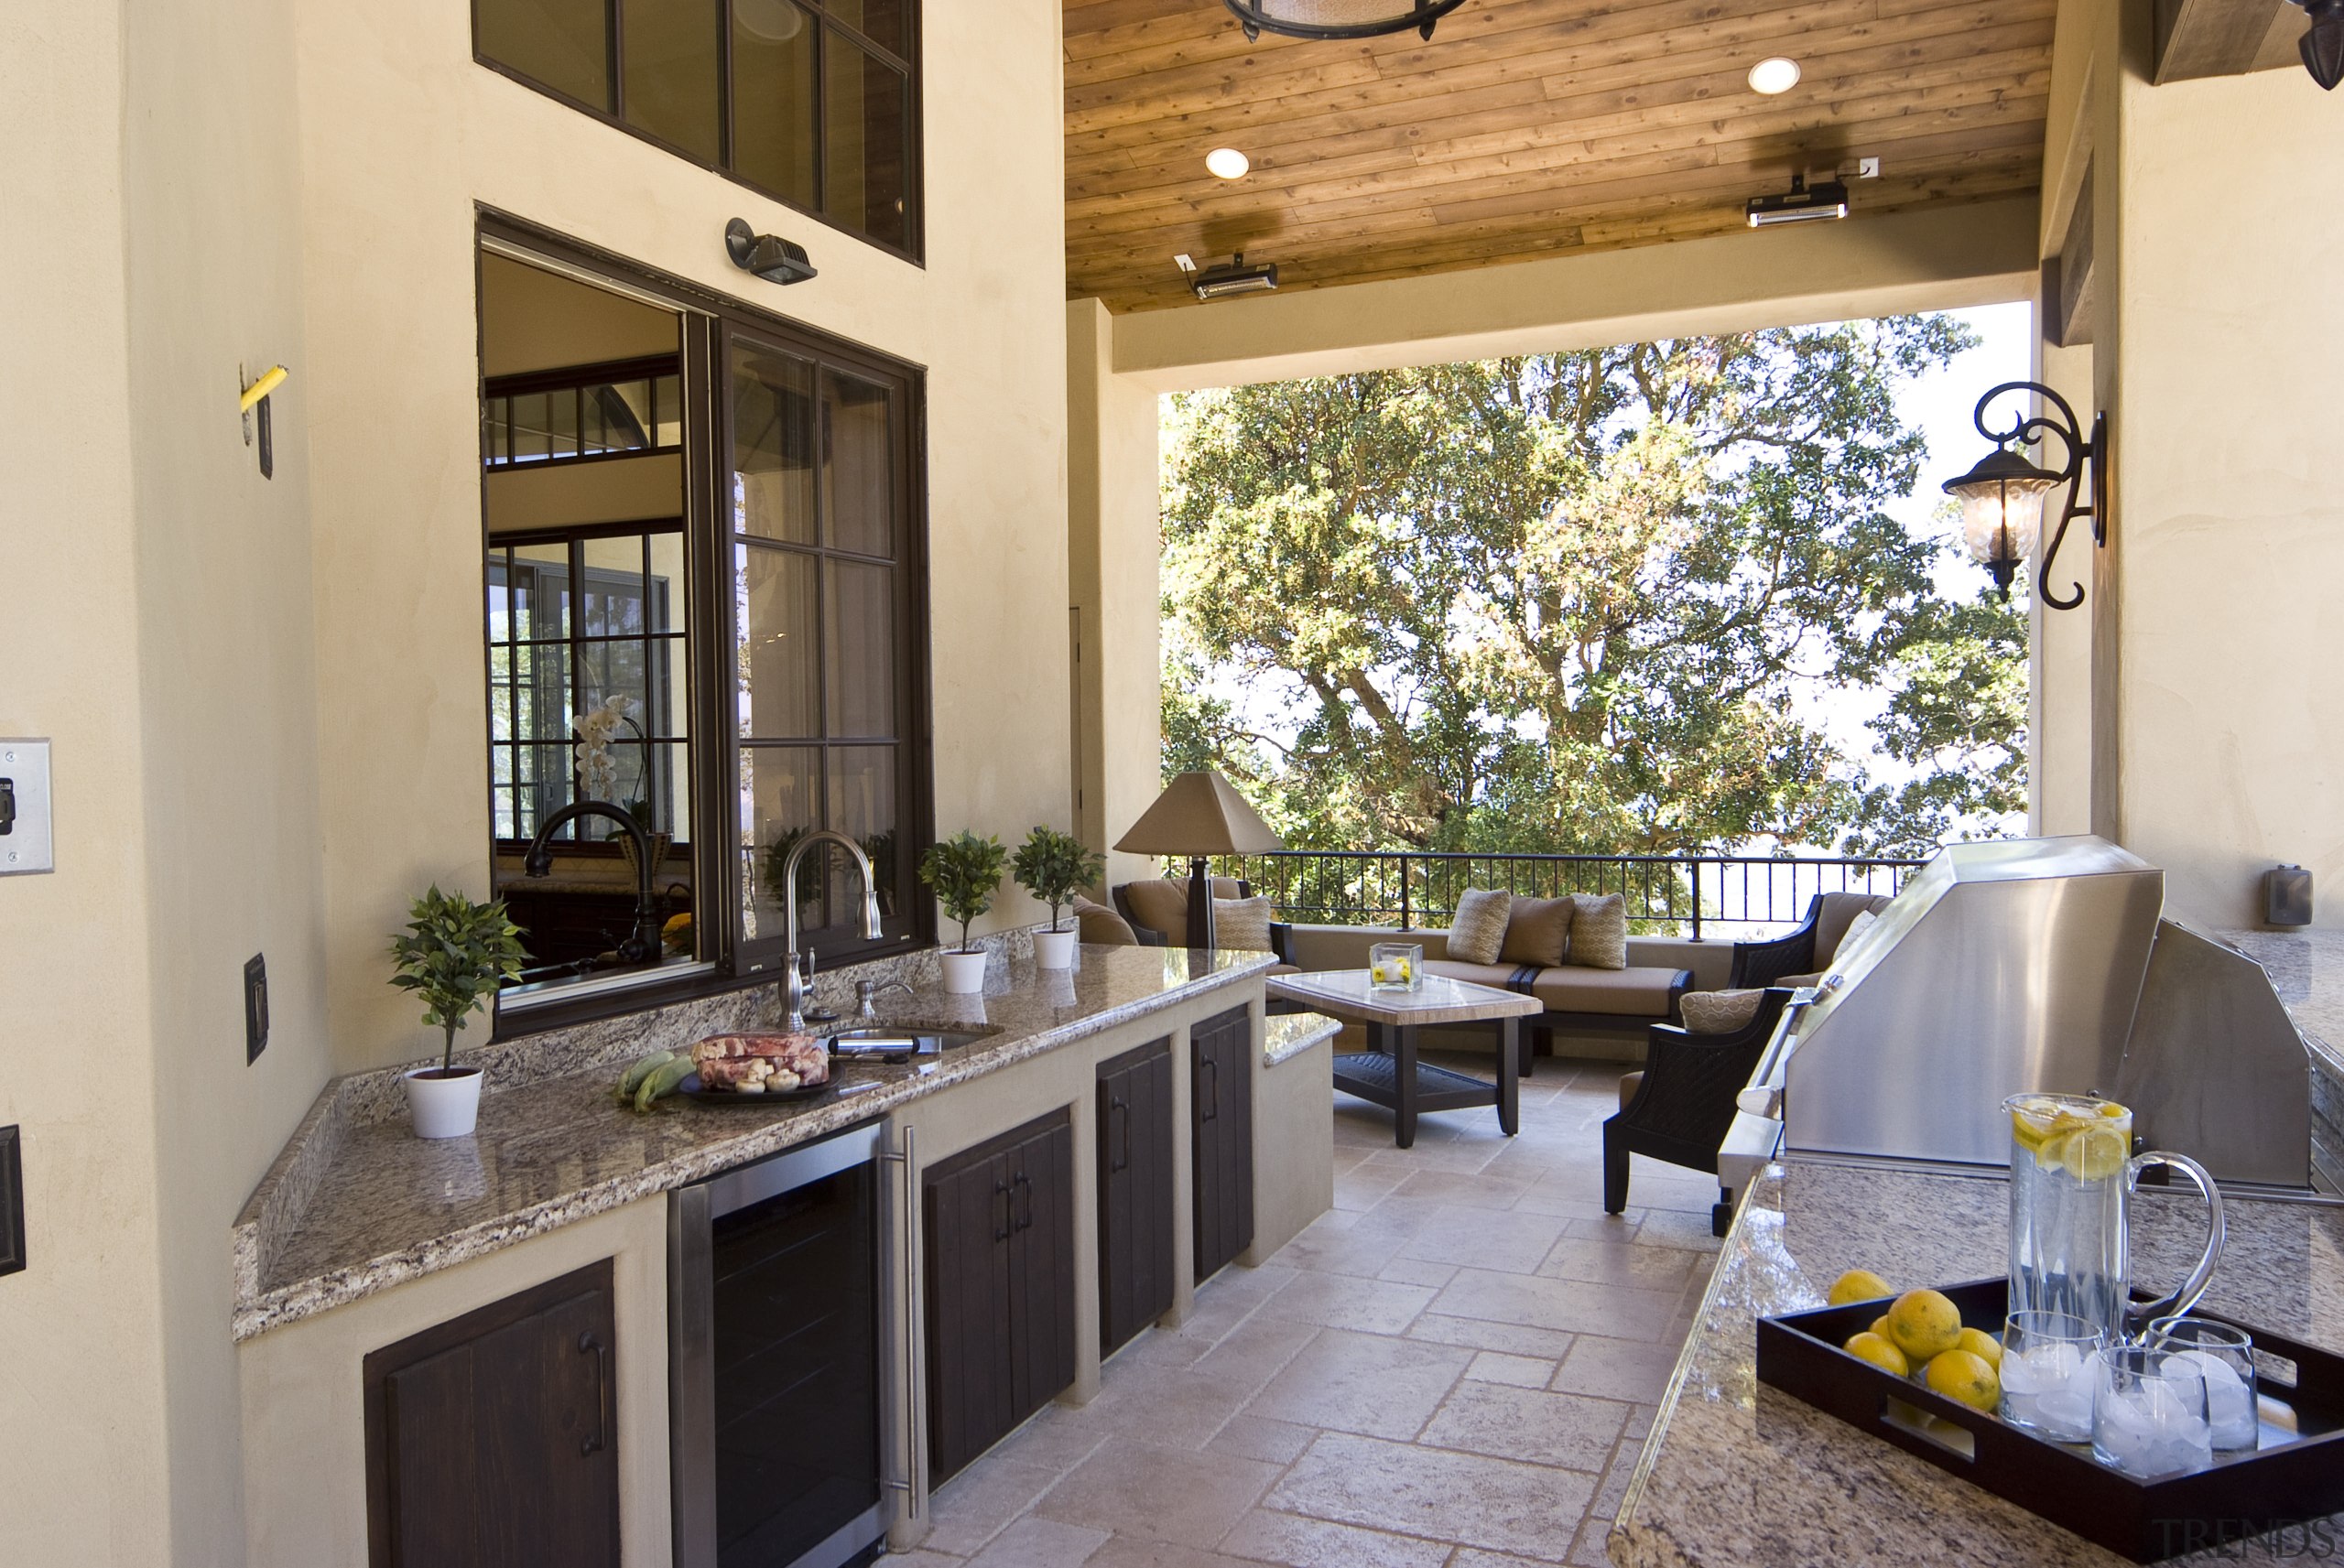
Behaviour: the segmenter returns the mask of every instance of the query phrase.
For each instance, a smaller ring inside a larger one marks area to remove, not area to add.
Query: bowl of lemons
[[[1838,1308],[1880,1299],[1889,1301],[1888,1309],[1842,1344],[1843,1350],[1900,1379],[1915,1379],[1939,1394],[1983,1412],[1993,1413],[2000,1408],[2002,1344],[1993,1334],[1963,1324],[1959,1307],[1947,1294],[1929,1288],[1899,1292],[1879,1275],[1859,1268],[1842,1274],[1830,1288],[1828,1303]]]

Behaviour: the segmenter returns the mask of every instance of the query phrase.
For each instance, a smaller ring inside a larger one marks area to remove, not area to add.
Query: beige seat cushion
[[[1775,987],[1793,989],[1816,987],[1821,984],[1824,976],[1818,973],[1779,977],[1773,983]]]
[[[1498,963],[1506,933],[1511,895],[1503,891],[1467,889],[1460,896],[1446,938],[1449,957],[1460,961],[1483,965]]]
[[[1213,935],[1218,947],[1222,950],[1268,952],[1274,950],[1270,931],[1272,921],[1271,899],[1262,894],[1251,898],[1238,899],[1216,897],[1213,901]]]
[[[1522,966],[1508,964],[1481,964],[1465,962],[1451,958],[1427,957],[1422,967],[1427,974],[1501,989],[1511,989],[1509,983],[1514,975],[1520,972]]]
[[[1636,1071],[1622,1076],[1619,1081],[1618,1091],[1620,1107],[1624,1109],[1641,1088],[1644,1075],[1643,1071]]]
[[[1186,879],[1158,878],[1130,882],[1120,889],[1138,925],[1166,935],[1177,945],[1186,941],[1189,885]],[[1235,878],[1210,878],[1214,897],[1236,899],[1242,891]]]
[[[1131,925],[1114,909],[1078,895],[1073,904],[1080,941],[1088,944],[1128,946],[1138,945],[1139,940]]]
[[[1824,892],[1816,927],[1816,960],[1818,969],[1827,969],[1837,955],[1857,915],[1866,913],[1879,914],[1892,902],[1889,896],[1843,892]]]
[[[1626,968],[1627,920],[1623,895],[1620,894],[1573,894],[1574,911],[1568,962],[1573,966],[1598,969],[1619,970]]]
[[[1570,895],[1554,899],[1541,899],[1513,896],[1509,902],[1506,928],[1499,956],[1499,962],[1550,967],[1564,964],[1570,938],[1575,906]]]
[[[1568,965],[1541,971],[1532,983],[1531,991],[1550,1011],[1586,1013],[1664,1020],[1669,1015],[1671,994],[1681,971],[1655,966],[1607,969]]]
[[[1687,992],[1679,1000],[1679,1011],[1686,1030],[1692,1034],[1728,1034],[1746,1027],[1755,1017],[1765,993],[1759,989]]]

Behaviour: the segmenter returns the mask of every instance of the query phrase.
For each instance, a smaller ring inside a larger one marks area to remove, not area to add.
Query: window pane
[[[651,427],[653,445],[661,449],[670,449],[681,447],[682,427],[678,377],[671,375],[657,378],[654,387],[654,417]]]
[[[833,219],[884,243],[899,245],[906,243],[906,92],[902,75],[832,30],[826,38],[825,80],[824,209]]]
[[[575,457],[579,450],[579,396],[576,388],[563,388],[546,394],[548,418],[547,450],[554,458]]]
[[[549,455],[552,417],[548,393],[516,395],[510,401],[512,427],[513,460],[516,462],[541,460]]]
[[[492,547],[487,554],[486,589],[486,613],[488,640],[492,647],[509,643],[514,635],[511,622],[509,586],[512,575],[508,551]]]
[[[794,543],[814,543],[813,480],[813,368],[808,362],[736,340],[733,350],[733,443],[735,528],[742,533]]]
[[[741,819],[743,833],[742,915],[743,937],[772,937],[783,935],[784,922],[779,885],[784,860],[798,840],[817,825],[820,751],[815,748],[743,747],[740,764]],[[797,880],[801,916],[818,911],[819,881],[814,857],[809,855]]]
[[[639,534],[588,540],[582,544],[586,570],[583,633],[591,636],[612,636],[639,633],[644,631],[642,568],[645,540]]]
[[[806,11],[787,0],[734,0],[732,46],[733,169],[744,178],[805,207],[816,206],[813,52],[814,24]]]
[[[740,733],[745,737],[787,738],[819,734],[816,605],[815,557],[797,552],[740,546],[736,549],[741,688],[738,709]]]
[[[892,474],[893,445],[890,394],[888,388],[830,370],[823,374],[825,543],[837,549],[892,557],[895,553]]]
[[[506,416],[507,399],[497,397],[484,399],[483,406],[483,453],[484,462],[494,466],[507,461],[509,451]]]
[[[559,544],[524,546],[514,550],[514,578],[517,635],[526,640],[559,639],[569,635],[569,590],[568,547]]]
[[[718,158],[721,0],[623,0],[621,34],[624,52],[622,82],[626,121],[712,165]]]
[[[830,699],[830,735],[882,738],[895,734],[895,632],[893,568],[833,558],[829,562],[830,588],[824,653]]]
[[[828,14],[856,27],[873,41],[902,57],[906,51],[906,13],[910,0],[827,0]]]
[[[645,629],[657,633],[683,631],[688,618],[683,535],[679,532],[654,534],[649,538],[649,576],[645,599]]]
[[[605,0],[474,0],[475,51],[548,87],[606,111],[610,103]]]
[[[903,894],[897,852],[896,748],[891,747],[841,747],[830,750],[829,824],[856,839],[871,860],[884,917],[895,916]],[[844,880],[849,874],[842,856],[838,868],[841,881],[833,891],[834,899],[843,903],[852,893]]]

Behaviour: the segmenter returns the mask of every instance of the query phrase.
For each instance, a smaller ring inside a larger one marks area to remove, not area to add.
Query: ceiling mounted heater
[[[1207,301],[1239,295],[1274,291],[1278,287],[1278,271],[1275,263],[1248,267],[1241,252],[1235,254],[1230,262],[1208,267],[1193,276],[1189,284],[1198,299]]]
[[[1753,228],[1807,222],[1839,220],[1850,214],[1847,186],[1834,178],[1808,187],[1804,175],[1794,175],[1788,192],[1752,198],[1745,205],[1746,223]]]

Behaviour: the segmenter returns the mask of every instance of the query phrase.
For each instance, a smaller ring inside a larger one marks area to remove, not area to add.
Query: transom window
[[[474,0],[475,58],[874,243],[917,258],[918,248],[917,0]]]

